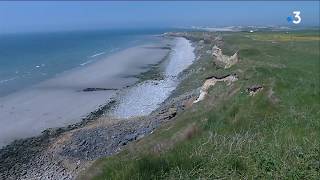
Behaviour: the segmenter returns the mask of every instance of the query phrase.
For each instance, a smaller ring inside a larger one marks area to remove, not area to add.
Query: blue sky
[[[173,2],[148,2],[144,1],[126,2],[109,2],[105,1],[89,2],[80,1],[74,2],[0,2],[0,33],[17,32],[48,31],[66,30],[87,29],[99,29],[153,27],[179,27],[202,26],[219,26],[242,25],[289,25],[286,21],[286,17],[292,14],[292,11],[297,10],[301,11],[302,22],[299,26],[308,25],[319,25],[319,1],[300,2],[292,1],[285,1],[281,2],[273,1],[265,2],[261,1],[257,2],[249,1],[229,1],[221,2],[217,1],[195,2],[183,2],[179,1]]]

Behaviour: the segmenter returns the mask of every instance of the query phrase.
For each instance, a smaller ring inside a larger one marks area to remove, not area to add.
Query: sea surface
[[[28,87],[55,76],[60,73],[67,71],[74,68],[88,65],[113,53],[129,47],[141,44],[147,41],[153,41],[153,36],[158,35],[164,32],[171,31],[168,29],[151,29],[147,30],[107,30],[85,31],[78,31],[42,33],[16,34],[0,34],[0,97],[7,95],[11,93]]]

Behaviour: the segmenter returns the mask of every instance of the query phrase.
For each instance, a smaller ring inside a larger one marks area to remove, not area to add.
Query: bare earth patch
[[[218,82],[224,82],[228,85],[231,85],[231,83],[237,81],[238,79],[236,75],[228,75],[224,77],[215,77],[215,76],[207,78],[207,79],[202,86],[200,90],[200,94],[199,97],[192,103],[196,103],[200,101],[204,100],[204,99],[208,93],[209,88],[213,86]]]

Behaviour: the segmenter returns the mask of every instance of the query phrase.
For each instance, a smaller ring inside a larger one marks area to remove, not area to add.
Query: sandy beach
[[[1,140],[3,144],[9,144],[0,150],[0,177],[9,177],[15,179],[32,179],[38,177],[52,179],[73,179],[96,159],[112,155],[120,151],[129,143],[150,134],[162,124],[168,122],[184,109],[186,102],[194,95],[195,91],[176,97],[171,97],[172,93],[177,87],[185,76],[184,70],[188,71],[189,67],[196,59],[194,52],[195,48],[191,41],[181,37],[164,37],[162,43],[144,45],[127,49],[112,55],[105,59],[85,67],[61,74],[55,78],[48,80],[29,89],[5,98],[2,102],[2,116],[12,121],[1,121]],[[15,139],[19,139],[11,143]]]
[[[138,79],[132,77],[148,70],[148,66],[158,63],[168,54],[170,50],[162,47],[167,46],[168,40],[164,40],[157,44],[147,44],[126,49],[111,55],[104,59],[96,62],[84,67],[77,68],[61,74],[53,78],[36,85],[30,88],[21,90],[17,92],[4,97],[0,98],[0,148],[16,139],[25,138],[38,135],[44,130],[48,128],[61,127],[80,121],[82,117],[111,101],[121,89],[134,84]],[[102,88],[96,92],[93,88]],[[92,89],[88,91],[83,91],[88,88]]]

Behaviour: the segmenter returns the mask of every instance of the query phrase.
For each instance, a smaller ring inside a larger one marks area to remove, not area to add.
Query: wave
[[[105,52],[101,52],[96,54],[95,54],[91,56],[89,57],[91,58],[95,58],[93,57],[99,56],[103,54],[105,54]]]
[[[93,60],[89,60],[85,62],[80,64],[82,66],[84,66],[92,62],[93,62]]]
[[[14,77],[7,79],[0,80],[0,84],[1,84],[14,80],[18,78],[17,76],[15,77]]]
[[[34,66],[37,68],[44,67],[45,65],[46,64],[42,64]]]

